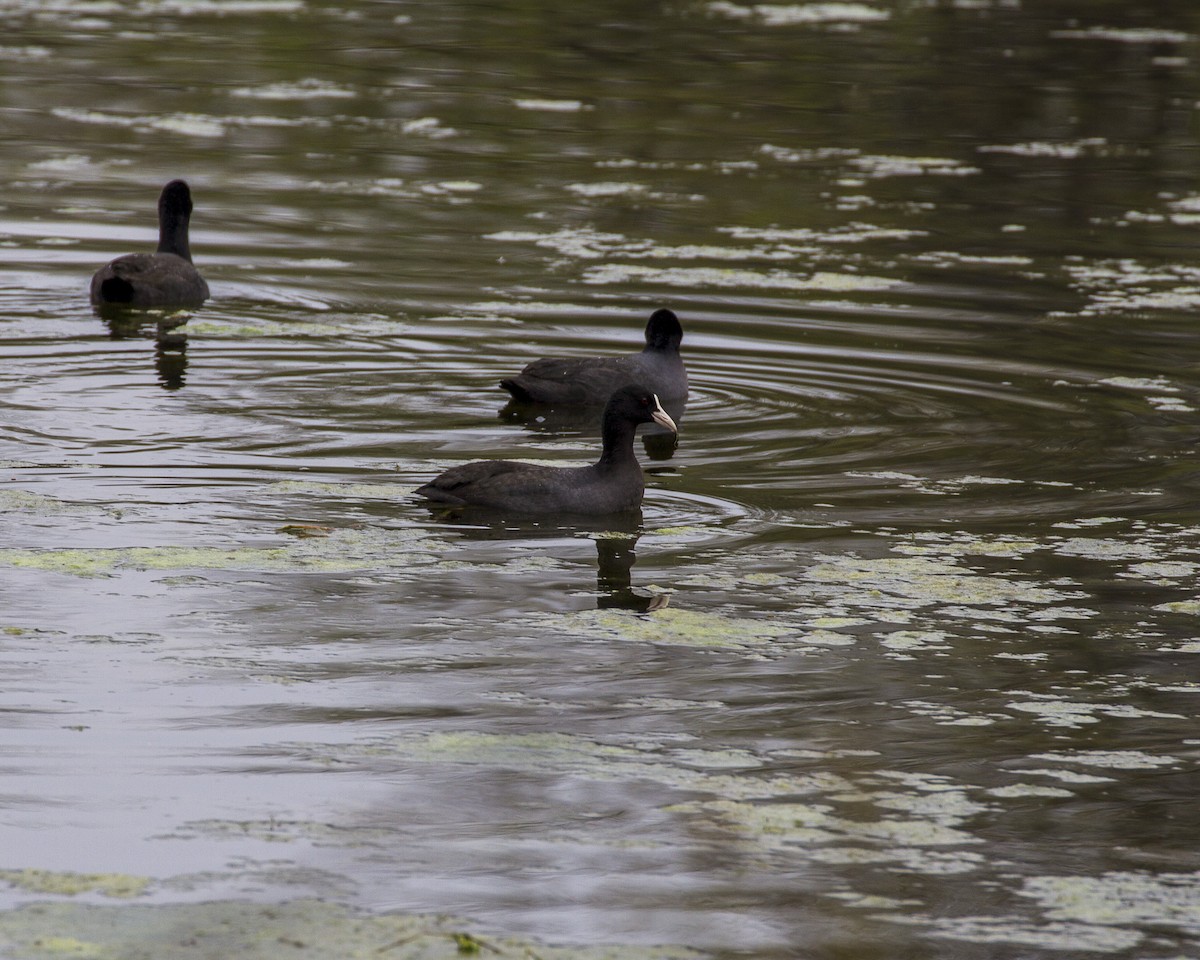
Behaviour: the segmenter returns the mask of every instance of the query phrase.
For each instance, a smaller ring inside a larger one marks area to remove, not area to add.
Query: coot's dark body
[[[646,347],[639,353],[620,357],[568,358],[547,358],[533,361],[517,376],[502,380],[499,384],[517,400],[548,404],[604,404],[618,387],[633,383],[641,384],[664,401],[686,399],[688,391],[686,370],[679,350],[682,337],[682,327],[676,315],[671,310],[659,309],[651,315],[645,330]]]
[[[614,392],[603,412],[603,445],[601,457],[595,464],[582,467],[560,467],[499,460],[472,462],[449,470],[415,490],[418,495],[435,502],[458,506],[473,506],[524,513],[551,514],[608,514],[633,509],[641,504],[644,491],[644,477],[632,447],[638,424],[654,422],[673,430],[675,425],[649,389],[630,385]]]

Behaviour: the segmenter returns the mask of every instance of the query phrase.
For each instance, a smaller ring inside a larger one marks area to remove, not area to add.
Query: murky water
[[[28,913],[29,901],[139,905],[335,901],[364,914],[454,914],[480,938],[645,955],[924,958],[1200,955],[1200,730],[1200,515],[1197,474],[1200,11],[1184,0],[1147,6],[992,0],[743,6],[731,3],[528,5],[297,0],[0,0],[4,150],[0,160],[0,582],[3,691],[0,943],[13,957],[63,955],[36,919],[80,943],[105,942],[87,913]],[[640,518],[453,522],[408,497],[413,487],[450,464],[495,456],[586,461],[599,443],[590,418],[521,418],[495,384],[533,357],[629,351],[660,304],[682,316],[692,390],[676,448],[646,437],[647,495]],[[214,298],[183,325],[102,322],[87,305],[87,278],[112,255],[153,246],[156,192],[177,175],[194,187],[193,251]],[[115,907],[154,956],[193,956],[181,915]],[[403,957],[404,936],[360,928],[368,949]]]

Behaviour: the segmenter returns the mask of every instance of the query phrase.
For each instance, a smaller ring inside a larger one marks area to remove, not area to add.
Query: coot
[[[606,514],[639,507],[645,489],[642,470],[633,451],[633,440],[638,424],[655,422],[674,431],[675,423],[662,408],[657,397],[644,387],[631,384],[613,392],[602,414],[603,442],[601,457],[595,464],[582,467],[559,467],[501,460],[478,461],[452,468],[415,490],[418,495],[439,503],[461,506],[469,505],[525,513],[554,514]]]
[[[660,309],[651,314],[645,330],[646,346],[640,353],[618,357],[572,358],[546,358],[533,361],[518,375],[501,381],[500,385],[517,400],[550,404],[601,404],[606,402],[616,388],[628,383],[641,383],[664,400],[686,399],[688,391],[686,370],[679,349],[683,334],[681,325],[675,313],[668,309]]]
[[[164,187],[158,201],[159,241],[156,253],[131,254],[119,257],[97,271],[91,280],[90,293],[92,303],[98,307],[169,308],[199,306],[209,297],[209,287],[192,263],[188,237],[189,220],[193,207],[189,186],[182,180],[173,180]]]

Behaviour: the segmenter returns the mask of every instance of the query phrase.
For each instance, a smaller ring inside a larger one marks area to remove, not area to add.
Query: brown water
[[[304,0],[0,1],[0,381],[2,689],[0,870],[148,877],[137,902],[336,900],[362,911],[455,913],[480,934],[570,947],[687,945],[703,956],[909,958],[1200,957],[1200,730],[1200,517],[1197,473],[1200,10],[1185,0],[1154,4],[985,1],[740,6],[732,3],[430,4]],[[512,420],[495,382],[535,356],[625,352],[660,304],[682,316],[692,391],[675,451],[648,440],[643,515],[630,521],[449,523],[408,495],[448,464],[496,456],[588,460],[598,445],[592,422]],[[102,322],[86,303],[89,274],[112,255],[153,246],[156,192],[177,175],[194,187],[193,250],[214,297],[183,326]],[[52,955],[8,932],[21,904],[66,894],[11,872],[0,900],[0,945],[15,957]],[[146,932],[150,955],[179,948]],[[96,888],[72,902],[117,903]]]

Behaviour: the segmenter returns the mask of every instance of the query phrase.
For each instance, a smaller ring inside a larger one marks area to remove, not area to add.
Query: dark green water
[[[134,902],[173,910],[196,901],[287,902],[316,896],[362,912],[453,913],[484,938],[518,937],[566,948],[676,946],[707,956],[846,958],[1200,957],[1200,681],[1197,307],[1200,303],[1200,10],[1192,3],[941,2],[768,5],[322,2],[318,0],[0,0],[0,664],[0,948],[13,957],[63,956],[63,946],[14,932],[35,899],[121,905],[86,873],[146,878]],[[591,421],[515,421],[495,383],[534,357],[633,350],[649,311],[665,304],[682,317],[692,392],[675,451],[647,443],[644,511],[631,521],[448,523],[408,495],[447,465],[485,457],[592,458],[599,432]],[[193,252],[214,296],[181,327],[101,321],[86,302],[89,275],[113,255],[152,247],[157,190],[175,176],[194,187]],[[192,956],[183,940],[145,923],[146,956]]]

